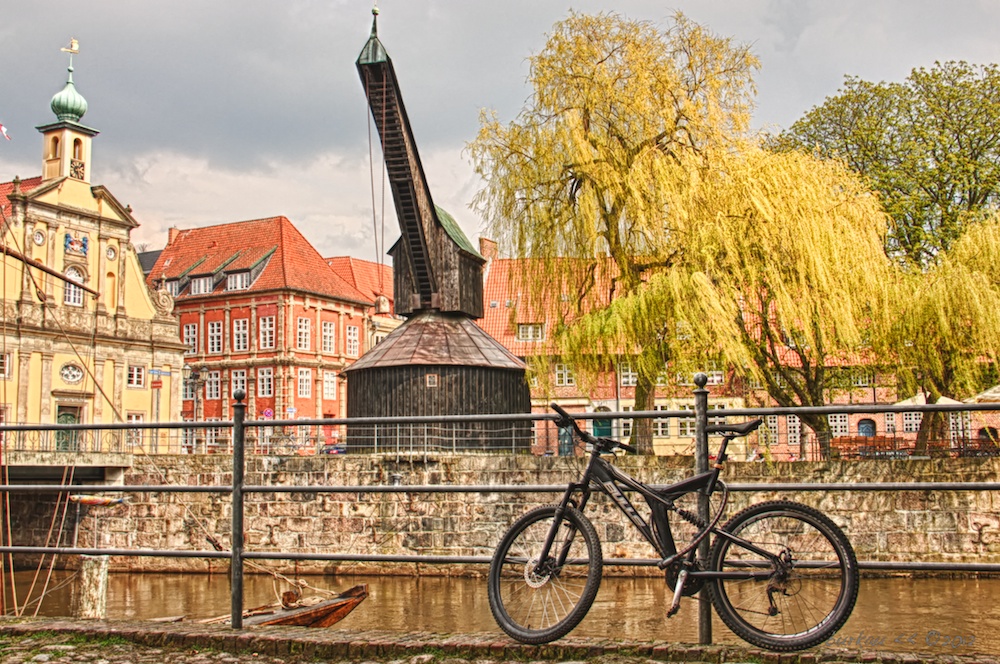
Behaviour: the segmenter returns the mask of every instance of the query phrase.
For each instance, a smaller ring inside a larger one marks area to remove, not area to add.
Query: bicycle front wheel
[[[553,505],[534,509],[520,518],[504,536],[493,557],[488,578],[488,594],[491,611],[501,630],[522,643],[539,644],[551,642],[567,634],[583,619],[595,599],[601,580],[603,561],[601,547],[595,528],[579,510],[569,507],[564,512],[548,555],[542,561],[541,554],[546,540],[554,524],[557,507]]]
[[[751,506],[736,514],[722,529],[740,540],[732,539],[723,534],[718,534],[710,555],[710,569],[726,575],[711,581],[712,599],[718,615],[735,634],[752,644],[777,651],[794,651],[814,646],[828,639],[844,624],[853,609],[858,594],[859,573],[853,548],[841,529],[822,513],[808,506],[786,501],[772,501]]]

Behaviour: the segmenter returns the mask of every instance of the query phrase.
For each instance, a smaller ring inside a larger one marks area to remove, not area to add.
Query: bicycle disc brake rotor
[[[532,588],[539,588],[545,585],[551,579],[551,571],[547,570],[541,574],[537,572],[539,560],[534,558],[529,560],[525,566],[524,573],[525,583]]]

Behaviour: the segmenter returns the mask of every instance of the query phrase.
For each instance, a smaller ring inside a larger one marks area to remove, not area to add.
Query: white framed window
[[[227,291],[247,290],[250,285],[250,271],[241,271],[227,275]]]
[[[832,414],[828,415],[828,421],[831,431],[832,437],[849,436],[849,425],[848,416],[845,412],[844,414]]]
[[[652,430],[652,435],[655,437],[669,437],[670,433],[669,418],[657,418],[653,420]],[[662,405],[654,405],[654,410],[659,411],[667,410],[667,407]]]
[[[195,399],[196,383],[194,379],[182,380],[182,400],[191,400]]]
[[[349,357],[358,357],[360,350],[360,342],[359,329],[357,326],[349,325],[346,328],[346,352]]]
[[[768,415],[764,417],[765,423],[765,427],[760,430],[760,441],[766,445],[777,445],[779,438],[778,431],[779,417],[776,415]]]
[[[708,380],[706,386],[721,385],[725,382],[725,375],[723,371],[716,369],[713,365],[706,373]]]
[[[245,318],[233,319],[232,348],[232,352],[243,352],[249,350],[249,319]]]
[[[678,437],[694,437],[696,433],[696,417],[685,417],[678,419]],[[694,404],[680,404],[677,410],[686,411],[694,411]]]
[[[517,339],[520,341],[544,341],[544,325],[540,323],[523,323],[517,325]]]
[[[337,398],[338,387],[337,386],[338,374],[333,371],[325,371],[323,377],[323,398],[329,400],[333,400]]]
[[[143,446],[145,429],[127,429],[126,440],[128,446],[134,448]],[[126,422],[130,424],[135,423],[142,423],[144,420],[144,414],[140,412],[128,412],[126,415]]]
[[[207,325],[207,350],[208,354],[221,354],[223,343],[223,325],[222,321],[210,321]]]
[[[949,427],[950,441],[953,445],[958,444],[964,441],[969,441],[973,438],[972,433],[971,413],[967,411],[963,412],[953,412],[949,413]]]
[[[182,437],[181,441],[182,449],[182,453],[187,454],[193,454],[195,450],[196,437],[194,428],[184,428],[182,431]],[[192,422],[193,418],[183,418],[182,421],[187,422]]]
[[[299,317],[297,320],[297,325],[296,348],[300,350],[310,350],[311,344],[311,322],[309,318]]]
[[[311,397],[312,375],[312,370],[308,368],[299,368],[298,371],[297,392],[297,396],[301,398],[306,398]]]
[[[192,279],[190,286],[190,294],[194,295],[209,294],[213,289],[213,276],[206,276]]]
[[[257,369],[257,397],[273,397],[273,368],[269,367]]]
[[[572,370],[567,364],[561,363],[555,363],[555,386],[574,386],[576,383]]]
[[[896,415],[894,412],[884,413],[884,427],[885,433],[889,434],[893,434],[897,432],[896,423]]]
[[[620,363],[619,368],[620,386],[633,386],[637,385],[638,374],[629,363]]]
[[[275,316],[268,316],[266,317],[261,317],[259,321],[259,348],[264,349],[273,349],[275,346]]]
[[[874,384],[874,377],[869,371],[859,370],[853,373],[851,377],[853,387],[867,387]]]
[[[244,394],[246,394],[247,388],[247,371],[242,369],[240,370],[230,370],[231,386],[231,390],[230,395],[235,395],[237,390],[243,390]]]
[[[11,378],[12,372],[11,357],[11,353],[2,353],[0,356],[0,379],[7,379]]]
[[[186,355],[193,355],[199,353],[199,346],[198,323],[193,323],[183,325],[183,337],[182,341],[187,348],[185,352]]]
[[[624,439],[631,436],[632,426],[633,420],[630,418],[624,418],[619,421],[620,433],[620,437]],[[632,412],[635,408],[632,406],[621,406],[621,412]]]
[[[174,279],[166,282],[166,289],[170,294],[172,296],[176,298],[180,291],[180,284],[179,280]]]
[[[722,416],[709,417],[708,422],[709,425],[726,425],[726,419],[725,415],[720,415]],[[726,409],[726,404],[720,403],[708,404],[708,411],[712,410],[721,411]]]
[[[70,267],[65,271],[65,275],[68,281],[64,282],[64,304],[78,307],[83,305],[83,290],[75,284],[82,284],[84,279],[83,274],[77,267]]]
[[[321,335],[322,353],[337,353],[336,340],[336,323],[329,321],[323,321],[321,329]]]
[[[788,445],[801,445],[801,421],[798,415],[788,415],[786,418],[786,440]]]
[[[145,381],[146,371],[144,366],[136,365],[129,365],[127,371],[127,387],[134,388],[143,388],[145,385]]]
[[[903,428],[903,433],[917,433],[919,430],[923,415],[921,412],[902,412]]]
[[[221,376],[220,371],[208,371],[205,383],[205,399],[221,399]]]

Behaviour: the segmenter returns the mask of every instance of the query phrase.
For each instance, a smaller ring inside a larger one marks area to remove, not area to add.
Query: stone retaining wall
[[[509,524],[532,506],[553,502],[558,494],[466,493],[265,493],[246,493],[246,551],[456,556],[489,556]],[[861,560],[875,561],[1000,563],[1000,521],[994,491],[805,492],[783,493],[731,493],[728,516],[749,503],[782,498],[819,507],[846,530]],[[250,457],[245,481],[249,485],[387,485],[396,474],[404,485],[561,485],[577,477],[584,460],[575,458],[492,455],[467,455],[406,458],[348,455],[307,457]],[[70,506],[62,525],[63,545],[104,548],[210,550],[209,537],[230,548],[231,512],[229,495],[208,493],[130,494],[128,504],[110,507]],[[730,463],[724,477],[729,483],[788,482],[997,482],[1000,459],[964,459],[765,463]],[[123,481],[132,485],[230,485],[231,459],[221,456],[159,456],[137,460]],[[587,509],[601,537],[606,557],[649,558],[653,552],[620,514],[601,497]],[[305,562],[283,563],[266,561],[262,564],[300,573],[485,573],[483,565],[457,565]],[[50,527],[54,505],[52,497],[12,493],[15,545],[43,545]],[[628,457],[617,461],[620,468],[644,481],[665,484],[690,475],[690,457]],[[223,571],[227,560],[113,557],[112,570]],[[620,567],[621,573],[642,573],[643,568]]]

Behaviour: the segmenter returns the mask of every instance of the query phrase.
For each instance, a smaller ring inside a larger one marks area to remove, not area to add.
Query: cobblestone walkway
[[[999,658],[973,655],[936,655],[823,649],[794,654],[779,654],[747,648],[682,644],[627,642],[601,639],[567,638],[546,646],[525,646],[492,634],[452,635],[442,634],[271,627],[233,631],[226,627],[179,623],[77,621],[45,619],[0,619],[0,664],[56,663],[119,664],[304,664],[308,662],[328,662],[362,664],[521,664],[559,662],[570,664],[651,664],[655,662],[686,662],[690,664],[816,664],[821,663],[924,664],[1000,664]]]

